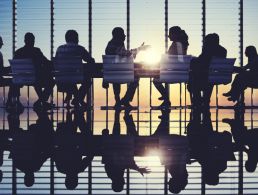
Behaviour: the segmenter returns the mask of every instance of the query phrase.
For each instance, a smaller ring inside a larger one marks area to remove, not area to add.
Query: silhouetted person
[[[168,182],[169,186],[169,191],[172,193],[178,193],[184,189],[188,183],[188,173],[186,167],[188,156],[188,141],[186,136],[182,136],[173,134],[169,134],[169,118],[170,110],[162,110],[162,115],[158,117],[161,119],[161,120],[156,130],[152,136],[159,136],[159,142],[160,158],[161,164],[165,166],[171,176]]]
[[[38,96],[38,100],[35,102],[33,106],[37,109],[42,107],[44,109],[51,109],[54,105],[50,103],[47,102],[49,98],[53,91],[53,88],[55,84],[52,75],[51,71],[53,70],[52,63],[45,57],[40,49],[36,47],[34,47],[35,41],[35,37],[32,33],[28,32],[29,33],[26,33],[24,38],[25,46],[17,50],[14,55],[14,59],[32,59],[35,68],[36,80],[35,85],[34,83],[34,88]]]
[[[114,122],[113,131],[112,135],[109,135],[109,130],[105,128],[102,132],[102,140],[103,144],[102,151],[103,152],[102,159],[102,163],[104,164],[107,175],[112,181],[112,190],[116,192],[121,192],[124,188],[125,181],[123,176],[126,169],[132,169],[138,171],[140,174],[149,173],[149,169],[145,168],[141,168],[135,163],[134,158],[134,146],[133,142],[134,142],[133,136],[134,136],[136,132],[134,123],[132,117],[129,112],[125,113],[124,119],[126,123],[127,129],[127,135],[124,136],[120,135],[121,131],[120,127],[120,114],[121,110],[116,108]],[[132,136],[126,136],[131,134]]]
[[[105,54],[108,55],[117,55],[126,57],[127,56],[132,56],[135,58],[137,54],[139,51],[147,49],[150,46],[147,46],[143,44],[139,47],[135,49],[127,50],[126,49],[124,43],[126,35],[124,34],[124,30],[120,27],[115,27],[112,31],[112,38],[108,43],[105,50]],[[139,79],[135,79],[134,83],[130,83],[128,88],[124,97],[120,100],[120,92],[121,88],[120,84],[113,84],[113,89],[115,97],[116,102],[115,106],[118,107],[122,105],[129,107],[131,106],[129,102],[133,100],[134,95],[139,83]],[[106,84],[103,85],[106,86]]]
[[[215,33],[211,34],[209,34],[205,37],[202,52],[199,57],[196,58],[191,61],[190,65],[189,82],[188,89],[191,95],[192,104],[196,106],[203,105],[205,106],[209,106],[211,96],[214,85],[210,84],[208,79],[209,73],[209,68],[212,58],[216,57],[217,58],[226,58],[227,52],[227,50],[219,44],[219,36]],[[203,92],[203,99],[201,96],[201,92]]]
[[[92,58],[89,52],[82,46],[78,44],[79,42],[79,37],[78,33],[74,30],[68,30],[65,35],[66,44],[59,46],[56,52],[56,58],[69,57],[80,57],[83,61],[91,64],[95,63],[95,62],[94,58]],[[88,94],[91,86],[91,79],[87,74],[86,68],[87,66],[88,65],[84,64],[84,81],[81,85],[81,86],[78,91],[76,85],[59,85],[58,87],[67,92],[67,97],[65,101],[65,103],[69,104],[70,102],[71,96],[74,95],[74,100],[73,98],[72,104],[76,106],[87,106],[87,105],[84,101],[85,96]]]
[[[169,29],[169,34],[168,36],[170,40],[172,43],[170,47],[167,52],[168,55],[186,55],[189,43],[188,42],[188,37],[184,30],[183,30],[178,26],[174,26]],[[154,85],[159,92],[160,92],[161,96],[159,99],[160,100],[164,100],[162,104],[159,106],[164,107],[168,107],[172,104],[171,103],[169,99],[168,89],[167,91],[161,82],[160,83],[158,78],[155,78],[153,82]]]
[[[234,119],[223,119],[223,122],[227,123],[230,125],[233,136],[236,146],[237,151],[242,151],[246,152],[247,156],[247,159],[245,163],[245,167],[247,172],[255,172],[256,168],[257,168],[258,158],[258,145],[257,141],[258,137],[258,128],[250,129],[248,129],[243,123],[245,122],[241,122],[241,120],[237,114]]]
[[[219,182],[219,176],[227,167],[227,160],[235,160],[233,152],[232,137],[230,133],[226,131],[222,132],[214,132],[210,116],[210,110],[205,110],[203,111],[198,109],[192,111],[191,115],[192,115],[189,123],[187,127],[187,136],[189,141],[191,158],[196,159],[200,164],[202,168],[203,178],[205,184],[212,185],[217,185]]]
[[[235,101],[239,100],[240,96],[244,91],[247,87],[257,87],[258,85],[258,77],[257,79],[258,71],[258,58],[256,48],[253,46],[248,46],[247,48],[246,46],[245,54],[248,59],[248,64],[241,68],[238,69],[240,69],[240,73],[236,75],[234,80],[231,86],[231,88],[229,92],[223,94],[223,95],[228,97],[228,100],[232,101],[236,102]]]
[[[25,131],[19,127],[19,117],[13,116],[8,116],[8,120],[10,128],[12,128],[13,134],[13,139],[11,149],[10,156],[13,160],[14,167],[18,169],[25,174],[24,179],[24,183],[27,187],[31,187],[34,183],[35,180],[34,175],[35,172],[39,171],[42,166],[51,155],[52,138],[53,128],[52,122],[49,119],[46,112],[42,113],[38,113],[38,118],[35,124],[31,124],[28,129],[28,131]]]
[[[7,75],[7,74],[11,73],[11,68],[10,66],[6,67],[4,67],[4,63],[3,56],[0,50],[0,84],[0,85],[7,86],[5,85],[9,85],[8,100],[7,98],[6,107],[7,111],[11,111],[12,109],[13,108],[17,106],[18,110],[22,112],[23,111],[23,107],[20,101],[19,100],[20,95],[18,89],[17,91],[17,87],[14,85],[8,80],[3,78],[3,75]],[[4,44],[1,35],[0,38],[0,49],[1,49]]]
[[[57,134],[56,136],[58,141],[58,143],[56,146],[54,154],[54,162],[55,160],[57,170],[61,173],[65,174],[65,185],[67,189],[72,190],[76,188],[78,184],[78,174],[83,172],[90,164],[94,156],[90,151],[85,158],[84,147],[86,145],[80,144],[82,140],[87,142],[90,138],[91,135],[90,130],[88,129],[82,113],[75,113],[81,116],[76,115],[74,120],[72,119],[72,115],[69,111],[66,118],[66,122],[59,123],[56,130]],[[81,134],[77,134],[77,127],[82,128],[86,129],[81,130]],[[87,134],[86,131],[89,131]],[[78,138],[82,138],[80,140]]]

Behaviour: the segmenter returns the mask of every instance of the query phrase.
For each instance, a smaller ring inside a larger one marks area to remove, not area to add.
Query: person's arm
[[[82,160],[82,164],[81,171],[82,173],[91,163],[94,157],[95,156],[91,155],[86,157],[85,156]]]
[[[38,56],[39,55],[41,65],[43,66],[41,67],[45,67],[49,70],[52,70],[53,68],[52,63],[48,58],[44,56],[43,52],[39,49],[38,52],[39,52]]]
[[[145,172],[147,174],[151,172],[147,167],[140,168],[135,162],[131,164],[129,168],[137,171],[138,171],[143,177]]]
[[[251,69],[252,65],[252,63],[250,63],[246,64],[242,69],[244,70],[248,70]]]
[[[137,50],[126,50],[124,46],[120,46],[122,47],[118,47],[115,52],[117,54],[115,55],[124,56],[130,56],[134,54],[135,53],[137,53]]]
[[[82,53],[82,57],[83,61],[90,63],[95,63],[95,59],[93,58],[92,57],[88,51],[84,48],[83,47]]]
[[[120,46],[122,47],[117,48],[116,53],[118,55],[125,56],[129,56],[133,55],[134,59],[135,58],[137,54],[141,51],[148,49],[151,46],[147,45],[143,45],[145,44],[143,42],[142,45],[140,47],[129,50],[127,50],[126,51],[125,46]]]

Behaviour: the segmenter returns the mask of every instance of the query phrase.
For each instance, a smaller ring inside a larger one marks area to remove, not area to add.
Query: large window
[[[54,54],[57,47],[65,42],[64,36],[67,29],[74,29],[78,31],[80,38],[80,44],[88,49],[92,49],[92,54],[97,62],[101,62],[105,49],[106,45],[111,38],[111,32],[114,27],[119,26],[123,27],[126,33],[129,32],[128,36],[130,48],[138,47],[143,42],[152,46],[151,50],[146,52],[141,52],[136,59],[137,62],[153,62],[159,58],[165,51],[165,42],[167,34],[164,24],[168,24],[168,28],[175,25],[182,27],[189,36],[189,48],[188,53],[195,56],[199,55],[201,51],[203,30],[205,29],[206,34],[215,32],[219,34],[221,43],[228,51],[228,57],[232,57],[237,58],[236,65],[240,65],[240,31],[240,19],[239,15],[240,11],[240,0],[222,0],[216,1],[208,0],[204,1],[198,0],[193,1],[187,0],[180,1],[178,0],[165,1],[156,0],[132,0],[128,1],[112,0],[108,1],[98,0],[91,1],[87,0],[53,0],[53,37],[51,37],[51,1],[49,0],[36,1],[30,0],[2,0],[1,3],[0,33],[4,40],[5,45],[1,50],[4,56],[5,66],[9,65],[7,59],[12,58],[12,35],[13,29],[11,20],[15,19],[15,49],[23,46],[23,37],[26,32],[31,32],[35,34],[36,40],[36,46],[41,48],[44,54],[49,58],[51,57],[51,47],[52,45]],[[256,5],[256,1],[244,1],[244,48],[248,45],[257,45],[257,40],[254,39],[257,28],[254,21],[256,17],[254,9]],[[157,91],[150,82],[150,79],[141,79],[138,93],[136,93],[133,104],[143,107],[161,104],[158,100],[159,95]],[[185,86],[176,84],[170,86],[170,97],[173,106],[187,105],[191,102]],[[94,86],[94,102],[97,107],[105,105],[106,101],[105,89],[102,88],[102,79],[95,79]],[[228,90],[230,85],[225,86],[219,86],[217,91],[215,88],[212,97],[212,105],[233,105],[221,95]],[[114,105],[114,99],[111,85],[108,91],[108,105]],[[251,99],[251,90],[247,90],[245,95],[247,104],[255,103],[255,98]],[[22,89],[22,99],[23,103],[27,103],[27,88]],[[34,101],[36,95],[32,89],[30,91],[30,102]],[[16,3],[15,9],[16,17],[12,17],[13,2]],[[122,88],[121,97],[124,94],[126,87],[125,84]],[[254,90],[254,97],[256,97],[257,90]],[[168,47],[171,41],[167,40]],[[207,7],[203,7],[205,1]],[[244,64],[247,60],[244,56]],[[51,38],[53,39],[53,45],[51,43]],[[166,11],[166,1],[168,6]],[[88,18],[92,18],[91,22]]]

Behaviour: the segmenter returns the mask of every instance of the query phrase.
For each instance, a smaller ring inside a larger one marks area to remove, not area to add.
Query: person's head
[[[73,190],[77,187],[78,183],[78,175],[76,174],[67,174],[66,178],[65,179],[65,185],[68,190]]]
[[[113,40],[114,39],[120,41],[124,41],[126,36],[124,32],[123,28],[119,27],[115,27],[112,31]]]
[[[102,135],[106,136],[109,135],[109,130],[107,129],[103,129],[102,131]]]
[[[219,182],[219,174],[215,167],[213,166],[207,165],[209,166],[205,165],[207,166],[203,166],[203,177],[205,184],[212,185],[217,185]]]
[[[115,192],[121,192],[124,188],[124,186],[125,182],[123,177],[119,179],[112,180],[112,190]]]
[[[79,38],[78,33],[74,30],[68,30],[65,35],[65,39],[67,43],[73,43],[78,44],[79,42]]]
[[[3,41],[1,35],[0,37],[0,49],[1,49],[3,45]]]
[[[214,36],[213,34],[209,34],[205,36],[202,50],[202,53],[209,53],[213,50],[215,45],[214,40]]]
[[[176,181],[176,179],[172,178],[170,178],[169,183],[169,190],[171,193],[178,194],[183,190],[184,190],[186,186],[188,183],[187,177],[186,180],[180,180]]]
[[[246,171],[251,173],[255,171],[257,166],[257,161],[255,161],[247,160],[245,164]]]
[[[25,45],[30,47],[34,47],[35,41],[35,36],[33,35],[34,34],[29,32],[25,34],[24,39]]]
[[[29,173],[25,173],[24,179],[24,183],[26,187],[31,187],[34,183],[34,173],[32,172],[27,172]]]
[[[248,150],[247,154],[248,158],[245,163],[245,167],[247,172],[254,172],[256,169],[258,160],[256,156],[256,151],[252,151],[251,149],[249,150]]]
[[[212,35],[213,41],[215,45],[219,45],[220,39],[219,40],[219,35],[217,33],[213,33]]]
[[[168,38],[169,36],[170,41],[178,41],[180,39],[180,35],[182,30],[179,26],[174,26],[169,29],[169,33]]]
[[[257,55],[257,51],[255,47],[253,46],[248,46],[247,48],[246,46],[245,53],[246,57],[251,58],[258,56]]]

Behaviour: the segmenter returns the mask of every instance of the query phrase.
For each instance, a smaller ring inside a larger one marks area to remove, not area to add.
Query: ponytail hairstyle
[[[189,44],[188,40],[188,36],[186,32],[184,31],[186,30],[181,30],[180,35],[180,41],[182,44],[184,50],[187,51]]]

